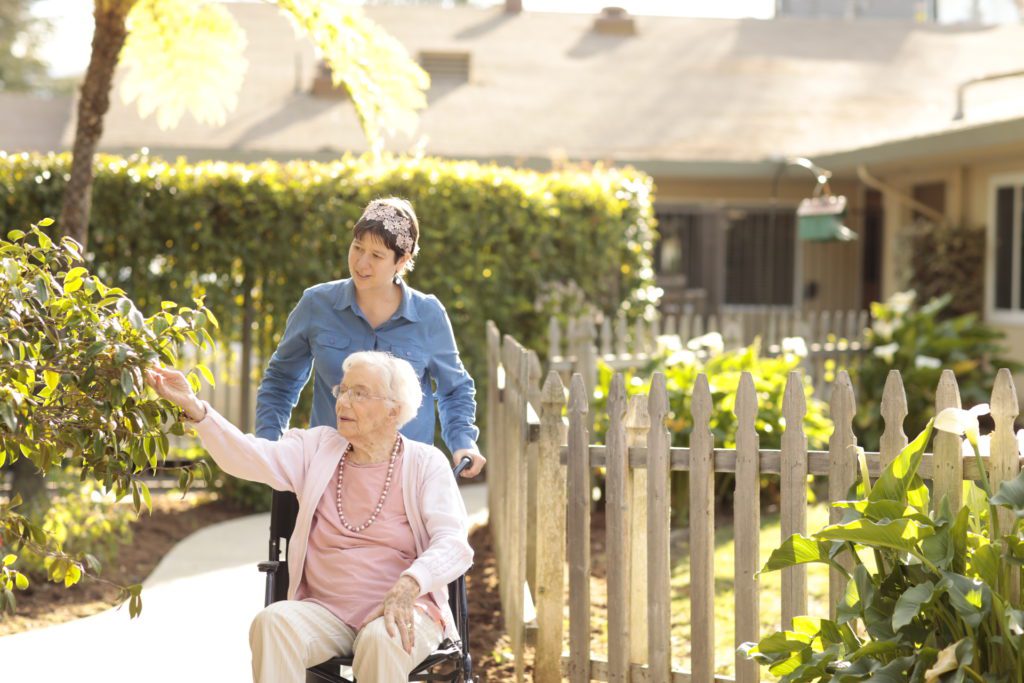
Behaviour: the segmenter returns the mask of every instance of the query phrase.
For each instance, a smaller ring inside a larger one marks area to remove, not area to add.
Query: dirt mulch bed
[[[143,581],[175,544],[200,528],[251,513],[203,494],[191,494],[183,500],[178,496],[154,496],[152,515],[144,514],[132,524],[133,541],[123,547],[117,561],[106,563],[100,577],[117,584],[126,585]],[[69,588],[51,582],[35,581],[24,591],[17,591],[17,614],[0,619],[0,636],[11,634],[61,623],[101,612],[116,604],[117,589],[106,583],[86,578],[81,582]]]

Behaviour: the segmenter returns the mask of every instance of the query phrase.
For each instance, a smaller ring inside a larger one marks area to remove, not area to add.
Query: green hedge
[[[181,298],[202,292],[222,323],[223,339],[239,340],[243,292],[252,292],[255,349],[266,359],[277,343],[288,313],[309,285],[348,276],[346,256],[353,223],[371,198],[394,194],[410,199],[418,212],[423,235],[417,266],[408,279],[414,287],[437,295],[448,309],[466,364],[479,383],[485,375],[484,322],[489,318],[532,348],[543,349],[546,321],[536,302],[552,282],[576,281],[593,303],[610,312],[626,301],[634,312],[642,308],[646,288],[652,286],[651,250],[654,237],[651,178],[635,170],[599,168],[540,173],[474,163],[415,158],[346,158],[330,163],[300,162],[279,163],[167,162],[153,157],[98,157],[88,245],[94,271],[112,285],[124,288],[146,314],[156,311],[162,298]],[[57,216],[71,158],[66,155],[0,155],[0,225],[20,228],[45,216]]]

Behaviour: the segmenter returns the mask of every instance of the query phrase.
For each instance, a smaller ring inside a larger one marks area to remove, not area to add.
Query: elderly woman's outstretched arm
[[[303,473],[305,452],[308,446],[306,441],[317,436],[306,430],[290,430],[278,441],[272,441],[245,434],[206,403],[197,397],[182,372],[166,368],[154,367],[146,371],[146,382],[163,398],[177,405],[193,423],[204,446],[221,469],[235,477],[267,484],[276,490],[295,491]]]

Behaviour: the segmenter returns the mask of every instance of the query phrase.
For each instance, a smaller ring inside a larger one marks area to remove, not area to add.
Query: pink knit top
[[[334,473],[318,503],[312,522],[304,571],[295,598],[320,604],[353,629],[361,629],[375,610],[380,607],[386,594],[417,557],[414,535],[405,511],[402,477],[393,475],[390,491],[381,512],[370,526],[359,532],[348,531],[340,522],[337,510],[337,491],[338,469]],[[358,464],[346,459],[342,491],[342,506],[349,525],[357,528],[371,516],[384,486],[389,463]],[[416,604],[443,627],[441,613],[428,592],[417,599]],[[400,453],[396,460],[394,473],[401,472],[404,455]]]

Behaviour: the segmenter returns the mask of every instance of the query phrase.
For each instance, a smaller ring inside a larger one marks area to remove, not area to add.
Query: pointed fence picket
[[[762,475],[780,475],[782,536],[806,531],[807,475],[829,477],[829,501],[845,499],[857,476],[854,391],[846,372],[839,372],[830,397],[835,428],[827,451],[809,451],[802,424],[806,406],[800,372],[789,375],[783,406],[787,427],[778,450],[760,448],[755,426],[759,402],[751,375],[742,376],[736,402],[736,448],[717,448],[709,425],[713,405],[708,378],[700,375],[692,391],[693,429],[688,447],[673,447],[665,423],[670,411],[664,375],[654,374],[648,395],[627,397],[622,376],[614,377],[607,412],[607,443],[591,445],[589,431],[594,418],[583,376],[573,374],[568,392],[558,371],[549,371],[542,388],[534,355],[488,322],[490,458],[491,520],[506,627],[510,633],[517,680],[525,679],[528,635],[535,644],[533,671],[535,681],[626,681],[723,683],[760,681],[758,668],[737,656],[734,677],[714,673],[714,476],[718,471],[735,473],[735,644],[759,640],[759,480]],[[672,471],[689,471],[691,614],[689,662],[674,658],[671,632],[670,475]],[[592,654],[591,550],[590,537],[593,474],[597,468],[605,468],[608,607],[608,658]],[[1002,369],[993,388],[991,407],[995,424],[990,443],[991,455],[983,459],[995,486],[1018,475],[1021,465],[1013,425],[1018,403],[1010,372]],[[920,475],[934,484],[933,506],[953,497],[963,481],[979,478],[979,458],[962,455],[960,437],[941,434],[921,460]],[[894,371],[887,379],[877,418],[886,421],[879,453],[865,453],[870,475],[877,476],[908,442],[903,430],[908,404],[900,375]],[[784,625],[808,609],[806,570],[801,566],[783,572],[781,603]],[[935,407],[960,406],[959,393],[950,373],[942,375]],[[830,605],[846,589],[840,575],[830,579]],[[1005,568],[1009,585],[1019,585],[1019,568]],[[535,565],[524,562],[533,543]]]

